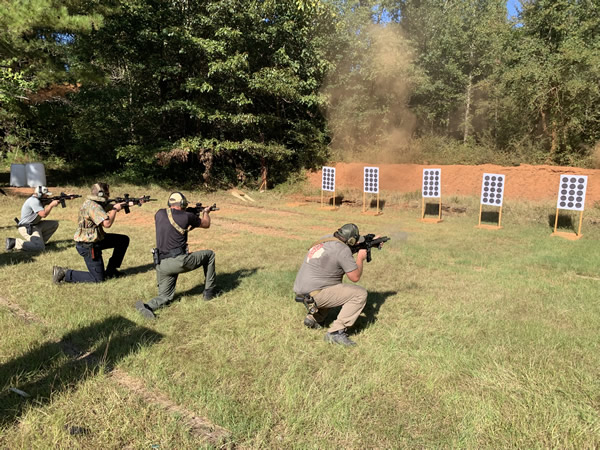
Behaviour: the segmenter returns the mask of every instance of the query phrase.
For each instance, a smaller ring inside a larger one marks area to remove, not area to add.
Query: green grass
[[[360,195],[334,212],[320,210],[316,201],[300,207],[287,206],[287,192],[249,193],[258,202],[244,204],[226,193],[189,195],[195,201],[216,202],[222,210],[212,214],[213,227],[190,233],[190,249],[210,248],[216,251],[218,280],[226,292],[213,302],[202,301],[202,271],[180,275],[175,303],[160,312],[157,322],[144,322],[133,308],[135,300],[152,298],[157,292],[150,251],[154,244],[153,214],[169,193],[152,186],[145,190],[161,200],[119,215],[112,231],[127,234],[133,239],[122,268],[129,276],[97,285],[52,285],[51,265],[85,268],[72,243],[78,205],[77,200],[51,214],[62,223],[47,251],[38,255],[0,253],[0,296],[38,319],[28,321],[0,303],[0,448],[152,448],[211,448],[200,436],[193,434],[181,414],[143,399],[114,380],[114,368],[142,381],[149,392],[161,393],[180,406],[231,431],[231,443],[244,448],[356,448],[452,447],[591,448],[600,446],[600,337],[599,273],[600,251],[597,208],[584,212],[583,238],[575,242],[551,236],[554,204],[508,203],[504,209],[501,230],[477,230],[479,199],[455,197],[447,205],[467,212],[445,213],[441,224],[421,224],[419,197],[388,193],[383,216],[360,215]],[[322,332],[303,328],[304,309],[291,298],[295,274],[310,243],[347,222],[356,222],[361,230],[393,237],[382,251],[375,251],[359,283],[369,290],[368,304],[350,335],[359,345],[349,349],[325,344]],[[23,198],[0,197],[0,240],[16,234],[11,218],[18,214]],[[87,365],[65,350],[66,343],[95,357]],[[127,186],[112,187],[113,193],[141,194],[143,189]],[[27,400],[7,390],[14,386],[33,395]],[[70,435],[72,426],[84,427],[86,433]]]

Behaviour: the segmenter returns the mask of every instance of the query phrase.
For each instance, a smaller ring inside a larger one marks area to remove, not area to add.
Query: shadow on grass
[[[377,320],[377,316],[381,307],[385,302],[387,298],[396,294],[396,291],[385,291],[383,292],[369,292],[367,298],[366,304],[361,314],[351,329],[348,330],[350,334],[357,334],[367,328]],[[323,323],[324,328],[328,328],[337,317],[342,307],[330,308]]]
[[[376,208],[377,206],[377,199],[371,199],[369,206],[371,208]],[[386,200],[382,199],[380,199],[379,202],[379,209],[382,210],[384,209],[386,202]]]
[[[7,252],[0,253],[0,267],[7,265],[33,262],[40,253],[60,252],[71,246],[75,246],[74,241],[70,240],[60,240],[58,241],[51,241],[46,244],[45,250],[42,252],[30,252],[19,250],[14,250]],[[65,247],[64,243],[70,244]],[[49,273],[52,271],[49,268]],[[4,242],[2,242],[3,246]]]
[[[125,276],[129,276],[154,270],[154,265],[153,263],[149,263],[147,264],[134,267],[130,267],[126,269],[123,269],[122,272]]]
[[[438,203],[425,203],[425,211],[424,209],[425,216],[430,215],[440,216],[440,204]]]
[[[241,279],[251,276],[257,272],[258,268],[251,269],[241,269],[234,272],[217,274],[216,279],[216,285],[224,294],[235,289],[239,286]],[[200,283],[194,287],[178,295],[178,297],[185,296],[189,296],[201,294],[204,290],[204,283]]]
[[[497,225],[499,221],[499,216],[500,212],[498,211],[482,211],[481,216],[481,222],[484,223],[492,223],[495,225]]]
[[[66,334],[59,341],[47,342],[0,366],[0,426],[7,426],[17,421],[22,414],[31,406],[42,406],[50,402],[51,397],[64,391],[73,390],[81,382],[100,371],[110,371],[124,358],[138,351],[143,347],[155,344],[162,339],[162,335],[154,331],[136,324],[120,316],[113,316]],[[15,388],[31,396],[26,398],[8,389]]]
[[[565,228],[569,229],[573,231],[577,231],[573,222],[571,215],[563,214],[558,214],[557,228]],[[550,214],[548,217],[548,223],[550,228],[554,229],[556,218],[556,214]]]

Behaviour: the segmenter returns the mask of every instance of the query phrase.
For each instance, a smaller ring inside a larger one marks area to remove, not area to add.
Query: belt
[[[165,259],[177,257],[178,256],[187,254],[187,251],[181,248],[178,248],[164,253],[160,252],[160,259],[161,261]]]

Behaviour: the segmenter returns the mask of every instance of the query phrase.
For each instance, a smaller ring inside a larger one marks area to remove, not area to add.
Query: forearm
[[[46,218],[50,213],[53,208],[54,207],[50,204],[49,204],[45,206],[44,209],[38,212],[38,215],[43,218]]]
[[[208,213],[204,212],[202,217],[201,220],[201,227],[204,228],[209,228],[211,223],[210,215]]]
[[[116,209],[112,209],[106,214],[108,214],[108,218],[103,222],[103,226],[106,228],[110,228],[114,222],[118,211]]]

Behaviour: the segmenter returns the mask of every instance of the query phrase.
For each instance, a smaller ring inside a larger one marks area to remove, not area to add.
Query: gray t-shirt
[[[19,222],[19,226],[24,226],[28,224],[35,224],[39,223],[43,219],[37,214],[45,208],[40,200],[40,199],[34,196],[30,196],[25,202],[22,207],[21,214],[21,218]]]
[[[358,268],[349,246],[336,239],[335,241],[330,241],[314,245],[309,250],[297,275],[294,285],[294,292],[297,294],[305,294],[341,283],[345,273],[352,272]]]

